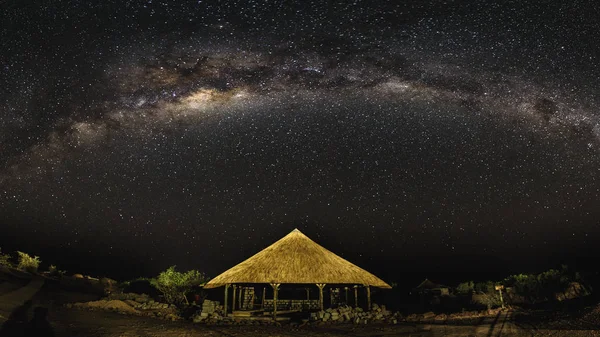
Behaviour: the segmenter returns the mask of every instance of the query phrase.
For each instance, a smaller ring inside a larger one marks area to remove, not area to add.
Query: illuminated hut
[[[264,290],[260,309],[273,308],[273,317],[276,317],[278,308],[296,310],[303,308],[323,310],[323,288],[327,285],[345,286],[347,300],[348,287],[354,287],[355,306],[358,305],[357,298],[358,287],[365,287],[367,295],[367,305],[370,309],[370,287],[391,288],[387,283],[370,273],[329,251],[313,241],[295,228],[291,233],[244,261],[214,278],[207,283],[203,288],[225,287],[225,303],[224,307],[227,315],[229,286],[233,287],[232,312],[236,311],[236,299],[238,308],[249,310],[254,310],[254,286],[258,284],[269,284],[273,290],[273,300],[266,299]],[[294,285],[316,285],[319,290],[319,302],[313,301],[314,306],[311,306],[308,288],[306,300],[294,300],[278,299],[279,286],[287,284]],[[242,305],[246,302],[252,305]],[[308,303],[308,307],[301,305]]]

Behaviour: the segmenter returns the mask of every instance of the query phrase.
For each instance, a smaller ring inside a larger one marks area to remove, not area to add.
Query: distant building
[[[449,287],[447,286],[435,283],[426,278],[423,282],[422,282],[414,289],[417,294],[425,295],[438,296],[449,296],[450,292],[449,291]]]

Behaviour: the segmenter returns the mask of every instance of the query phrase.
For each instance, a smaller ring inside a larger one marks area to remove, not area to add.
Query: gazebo
[[[350,286],[354,287],[355,305],[357,307],[357,287],[362,286],[366,287],[367,297],[367,307],[371,307],[371,296],[370,287],[390,289],[389,285],[374,275],[331,252],[313,241],[297,229],[295,229],[284,237],[251,257],[217,276],[203,286],[207,289],[224,286],[225,290],[224,310],[227,316],[228,288],[233,287],[232,311],[235,310],[236,296],[236,289],[238,285],[258,284],[269,284],[273,290],[273,318],[277,316],[277,306],[279,287],[284,284],[305,285],[316,285],[319,290],[319,308],[323,311],[323,288],[328,284]],[[241,288],[238,297],[238,305],[241,304]],[[263,291],[263,304],[265,295]]]

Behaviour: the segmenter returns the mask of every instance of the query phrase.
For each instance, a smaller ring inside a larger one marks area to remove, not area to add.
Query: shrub
[[[36,273],[41,262],[38,256],[31,257],[31,256],[26,253],[18,251],[18,269],[32,273]]]
[[[179,304],[184,303],[188,304],[186,294],[195,286],[203,285],[207,280],[205,275],[196,270],[191,270],[184,273],[175,270],[175,266],[171,266],[166,271],[162,272],[155,278],[151,280],[151,284],[159,290],[163,295],[166,302],[173,304]]]
[[[499,294],[498,292],[488,292],[490,293],[486,293],[478,294],[472,298],[474,303],[486,306],[489,309],[500,306],[502,305]]]
[[[8,254],[3,254],[0,248],[0,266],[11,267],[13,267],[13,265],[11,261],[11,256]]]
[[[456,288],[457,293],[462,295],[466,295],[471,294],[474,290],[474,282],[472,281],[467,281],[469,282],[460,283]]]
[[[485,282],[481,282],[474,284],[474,291],[478,293],[493,293],[495,290],[495,283],[492,281],[487,281]]]

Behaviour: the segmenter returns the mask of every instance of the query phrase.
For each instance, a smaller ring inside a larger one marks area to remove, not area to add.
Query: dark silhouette
[[[31,300],[28,300],[22,305],[16,308],[11,314],[6,322],[4,323],[0,329],[0,336],[5,337],[16,337],[27,336],[28,318],[28,312],[32,305],[33,304]]]
[[[27,328],[27,336],[44,337],[51,337],[55,336],[53,329],[51,325],[47,319],[48,309],[44,307],[36,307],[34,310],[34,315]]]

